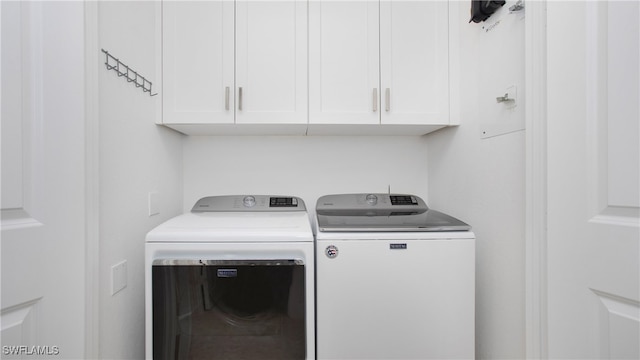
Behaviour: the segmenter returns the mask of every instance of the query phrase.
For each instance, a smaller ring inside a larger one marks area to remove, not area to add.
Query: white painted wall
[[[413,193],[423,196],[431,207],[447,212],[472,224],[477,235],[476,350],[478,359],[525,358],[524,315],[524,212],[525,206],[524,179],[524,131],[518,131],[481,140],[482,131],[498,133],[520,128],[524,122],[524,19],[521,14],[508,14],[509,3],[484,24],[468,24],[469,7],[460,6],[461,118],[461,127],[444,130],[422,137],[187,137],[184,142],[184,210],[188,211],[199,197],[216,194],[275,193],[301,196],[311,209],[312,219],[316,200],[319,196],[330,193],[365,192],[384,192],[390,184],[391,191]],[[518,99],[515,109],[495,102],[495,98],[512,85],[516,85]]]
[[[328,136],[322,137],[288,136],[276,137],[243,136],[235,137],[215,137],[191,136],[184,139],[184,210],[188,211],[200,197],[221,194],[271,194],[301,196],[313,215],[317,198],[323,195],[333,193],[370,192],[387,192],[389,184],[392,192],[411,193],[427,197],[427,168],[426,164],[427,140],[423,137]]]
[[[100,230],[99,357],[109,359],[125,358],[140,359],[144,357],[144,241],[146,233],[156,225],[182,211],[182,136],[168,129],[155,125],[160,97],[153,97],[102,66],[99,73],[99,128]],[[99,2],[99,47],[104,48],[153,82],[159,85],[160,58],[157,51],[159,45],[158,2],[106,2]],[[124,260],[128,263],[127,288],[111,296],[111,266]],[[148,210],[148,192],[157,192],[160,214],[150,217]],[[105,61],[101,53],[100,62]]]
[[[506,9],[492,19],[507,18],[487,33],[478,24],[468,24],[468,6],[460,6],[461,73],[461,126],[422,137],[364,137],[352,136],[318,137],[287,136],[205,137],[183,137],[153,124],[158,113],[157,101],[104,68],[100,73],[100,337],[100,356],[104,358],[143,358],[144,338],[143,243],[146,232],[160,222],[192,207],[198,198],[209,195],[246,193],[296,195],[302,197],[313,214],[317,197],[328,193],[385,192],[390,184],[392,192],[414,193],[423,196],[431,207],[447,212],[472,224],[478,237],[477,256],[477,358],[524,358],[524,135],[522,131],[482,140],[479,132],[500,121],[523,120],[524,59],[523,20],[517,15],[508,15]],[[100,45],[159,84],[157,4],[153,2],[126,3],[102,1],[99,5]],[[123,260],[128,260],[128,287],[114,296],[110,293],[110,266]],[[518,85],[520,107],[510,110],[495,107],[495,100],[505,86]],[[147,192],[159,192],[161,215],[150,218],[147,212]]]
[[[428,161],[429,205],[458,217],[471,224],[477,237],[476,263],[476,354],[478,359],[521,359],[525,357],[525,287],[525,241],[524,228],[525,206],[525,133],[521,131],[484,139],[480,136],[482,131],[517,128],[524,120],[524,20],[522,14],[509,14],[508,7],[514,3],[510,1],[484,24],[469,24],[469,6],[460,7],[461,116],[460,127],[440,130],[428,136]],[[509,110],[495,100],[510,84],[518,87],[518,100],[516,108]]]

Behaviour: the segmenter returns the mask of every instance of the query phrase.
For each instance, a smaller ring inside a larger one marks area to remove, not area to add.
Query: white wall
[[[145,232],[162,221],[191,208],[198,198],[209,195],[246,193],[296,195],[302,197],[312,211],[319,196],[331,193],[366,192],[385,192],[390,184],[392,192],[414,193],[423,196],[431,207],[447,212],[472,224],[477,236],[477,358],[524,358],[524,135],[522,131],[486,139],[479,137],[481,129],[496,128],[487,124],[523,117],[524,62],[523,21],[518,15],[508,15],[509,2],[495,19],[507,18],[487,33],[480,24],[467,24],[469,11],[466,5],[460,5],[461,63],[461,127],[439,131],[424,137],[312,137],[292,136],[270,137],[183,137],[154,124],[159,98],[152,98],[106,69],[100,71],[100,355],[104,358],[142,358],[144,349],[143,245]],[[153,2],[126,3],[100,2],[100,45],[152,80],[159,80],[157,49],[157,4]],[[123,260],[128,260],[128,287],[114,296],[110,293],[110,266]],[[510,111],[496,107],[495,99],[507,85],[518,85],[520,107]],[[147,193],[159,192],[161,215],[149,217],[147,211]]]
[[[360,192],[387,192],[389,184],[392,192],[411,193],[427,197],[426,139],[422,137],[331,136],[323,137],[286,136],[276,137],[205,137],[193,136],[184,139],[184,210],[188,211],[200,197],[221,194],[271,194],[301,196],[313,215],[317,198],[326,194]]]
[[[156,225],[182,211],[182,152],[181,135],[155,124],[160,96],[153,97],[102,66],[99,73],[100,153],[99,159],[100,183],[100,233],[99,356],[107,359],[126,358],[140,359],[144,357],[144,235]],[[157,19],[158,2],[108,2],[99,2],[99,45],[154,82],[154,88],[159,82],[159,58],[157,53],[159,26]],[[127,288],[111,296],[111,266],[124,260],[128,263]],[[148,192],[157,192],[160,214],[150,217],[148,210]],[[101,53],[100,62],[105,61]]]
[[[461,112],[461,125],[421,137],[187,137],[184,143],[184,210],[188,211],[199,197],[216,194],[275,193],[302,196],[313,215],[316,199],[323,194],[357,192],[385,192],[390,184],[391,191],[413,193],[423,196],[431,207],[451,214],[471,224],[477,236],[476,334],[478,359],[525,358],[524,309],[524,271],[525,261],[524,232],[525,186],[524,169],[524,131],[517,131],[524,123],[524,19],[522,14],[509,14],[508,7],[514,3],[510,1],[486,23],[468,25],[469,9],[466,4],[460,6]],[[514,109],[495,101],[512,85],[516,85],[518,100]],[[482,139],[482,131],[507,134]]]
[[[524,120],[524,19],[522,14],[509,14],[508,7],[514,3],[510,1],[485,23],[469,24],[469,6],[460,5],[461,105],[461,125],[457,128],[445,129],[428,136],[428,177],[430,206],[452,214],[470,223],[477,237],[476,264],[476,353],[478,359],[521,359],[525,357],[525,296],[525,242],[524,227],[525,205],[525,133],[520,131],[483,139],[481,132],[517,128]],[[518,89],[518,101],[515,109],[506,109],[504,104],[498,104],[495,99],[503,94],[508,85],[516,85]]]

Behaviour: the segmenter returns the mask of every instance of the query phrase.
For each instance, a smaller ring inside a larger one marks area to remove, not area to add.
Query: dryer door
[[[273,358],[284,359],[304,359],[306,351],[305,314],[305,266],[300,260],[253,260],[249,261],[155,260],[152,268],[153,284],[153,349],[154,359],[195,359],[218,358],[251,359]]]

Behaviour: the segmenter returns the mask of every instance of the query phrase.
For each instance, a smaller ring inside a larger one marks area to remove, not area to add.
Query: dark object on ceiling
[[[504,0],[471,0],[471,17],[470,22],[478,23],[484,21],[490,17],[496,10],[503,6],[507,2]]]

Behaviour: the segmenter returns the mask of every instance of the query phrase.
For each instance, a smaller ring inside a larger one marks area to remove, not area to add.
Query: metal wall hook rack
[[[137,88],[142,88],[143,92],[148,92],[150,96],[155,96],[159,93],[151,93],[152,89],[152,83],[143,76],[138,73],[122,62],[107,51],[103,49],[100,50],[106,55],[105,64],[107,70],[114,70],[119,77],[125,77],[128,82],[133,82]]]

